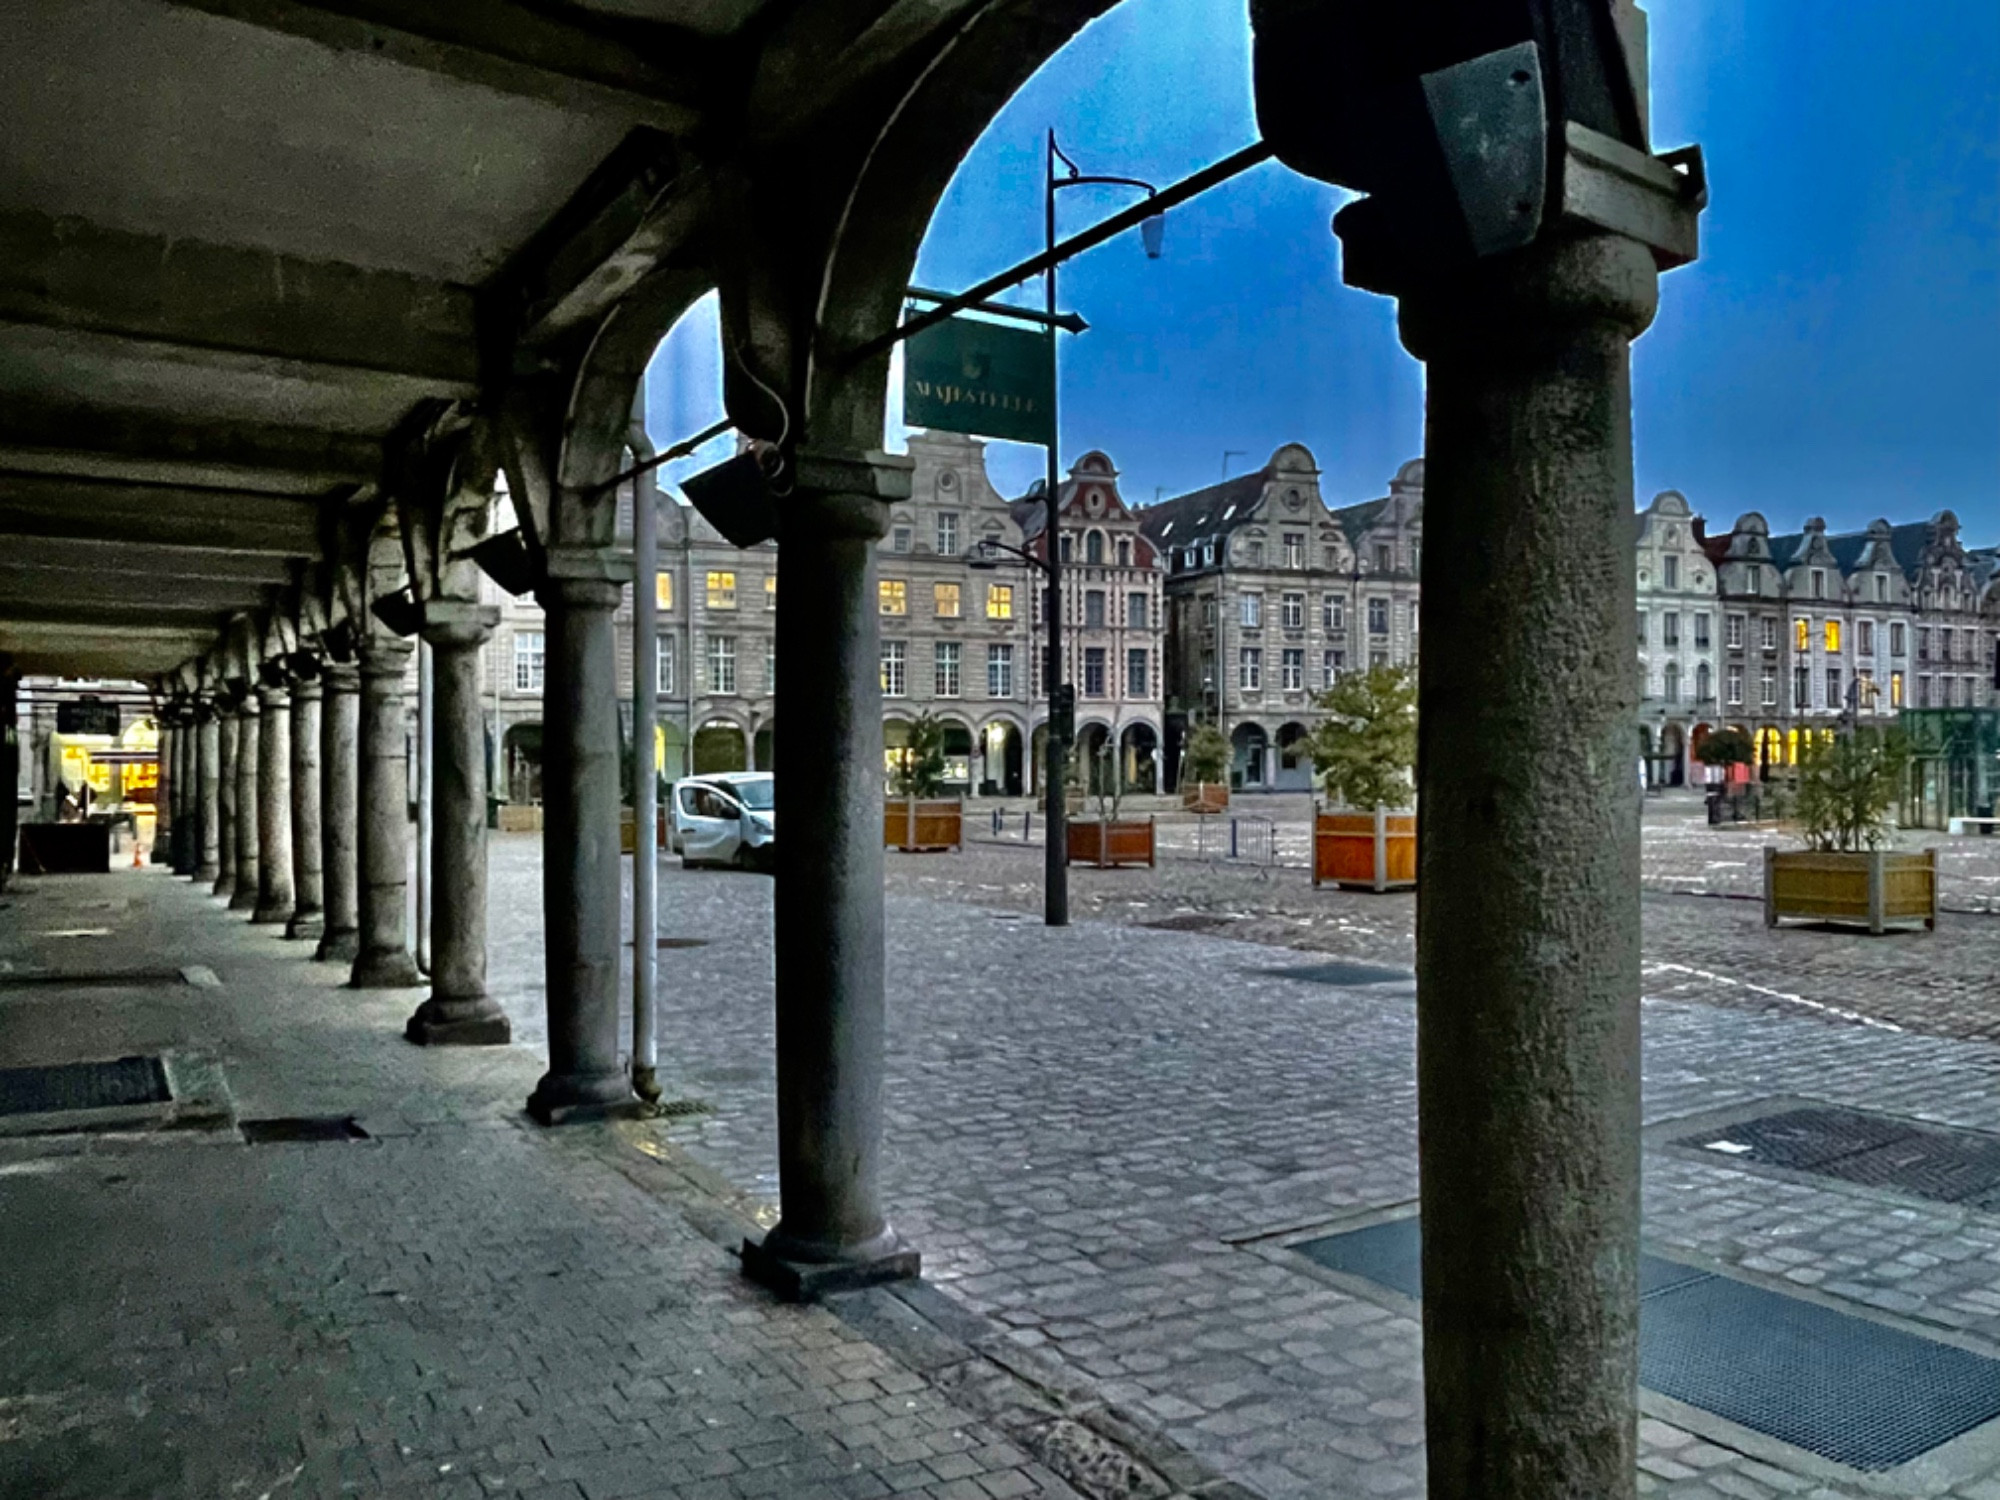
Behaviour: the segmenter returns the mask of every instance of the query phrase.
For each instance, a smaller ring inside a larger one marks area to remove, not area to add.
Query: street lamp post
[[[1093,185],[1117,185],[1143,190],[1150,198],[1158,195],[1154,185],[1137,178],[1086,174],[1059,148],[1053,128],[1048,131],[1045,164],[1045,253],[1050,260],[1044,274],[1046,326],[1050,345],[1050,427],[1044,495],[1046,511],[1044,553],[1050,689],[1050,712],[1046,752],[1045,926],[1067,926],[1069,919],[1066,822],[1066,776],[1074,713],[1074,688],[1068,681],[1062,647],[1063,612],[1059,520],[1059,411],[1057,367],[1057,247],[1056,197],[1062,189]],[[1156,214],[1141,222],[1142,241],[1148,258],[1159,258],[1165,221]],[[1058,161],[1068,170],[1066,176],[1057,176]]]

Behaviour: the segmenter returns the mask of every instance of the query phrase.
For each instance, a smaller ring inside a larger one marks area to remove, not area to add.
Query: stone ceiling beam
[[[267,604],[273,586],[241,581],[169,576],[164,570],[151,578],[132,574],[96,575],[61,573],[0,561],[0,619],[75,619],[69,611],[85,611],[84,622],[101,618],[167,624],[199,621],[218,613],[255,609]]]
[[[188,8],[308,40],[336,51],[353,52],[565,109],[588,112],[677,133],[692,131],[726,80],[720,74],[730,49],[675,28],[646,24],[589,26],[505,0],[482,0],[474,6],[459,0],[169,0]]]
[[[246,555],[285,557],[314,555],[318,546],[317,507],[304,501],[259,494],[28,475],[0,471],[0,535],[61,540],[95,539],[153,546],[200,546]]]
[[[239,550],[229,547],[108,540],[98,536],[55,538],[11,533],[0,518],[0,572],[22,571],[55,575],[82,574],[88,577],[127,575],[142,581],[161,579],[172,585],[184,580],[256,586],[286,584],[291,578],[292,558]]]
[[[380,479],[383,457],[379,441],[342,433],[248,423],[210,424],[128,409],[77,409],[22,400],[0,401],[0,471],[174,486],[195,490],[314,497],[342,485],[371,485]]]

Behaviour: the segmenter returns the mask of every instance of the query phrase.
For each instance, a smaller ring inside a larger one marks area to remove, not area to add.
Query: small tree
[[[1215,724],[1201,723],[1191,731],[1183,749],[1181,775],[1182,783],[1219,784],[1226,779],[1232,752],[1229,740]]]
[[[1329,794],[1351,807],[1407,807],[1413,798],[1413,772],[1417,746],[1416,675],[1412,667],[1379,666],[1342,676],[1317,699],[1317,706],[1326,717],[1310,738],[1315,764]]]
[[[1890,812],[1902,791],[1909,756],[1907,743],[1899,732],[1855,729],[1828,741],[1808,736],[1802,742],[1798,759],[1796,816],[1811,849],[1822,852],[1856,852],[1880,848],[1887,840]]]
[[[1124,791],[1121,759],[1118,743],[1107,734],[1095,755],[1098,763],[1095,790],[1100,820],[1114,820],[1118,817]]]
[[[1704,765],[1724,767],[1737,764],[1749,765],[1754,763],[1756,756],[1754,744],[1748,733],[1738,728],[1729,727],[1716,730],[1706,735],[1694,749],[1694,757]]]
[[[944,724],[926,711],[909,725],[907,742],[897,762],[892,781],[896,796],[921,799],[936,796],[944,787],[946,768]]]

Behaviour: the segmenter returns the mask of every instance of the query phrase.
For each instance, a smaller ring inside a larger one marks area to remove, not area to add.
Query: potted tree
[[[1707,789],[1708,822],[1712,825],[1722,823],[1726,807],[1731,820],[1741,822],[1744,816],[1742,790],[1748,783],[1748,768],[1754,764],[1756,756],[1754,744],[1747,732],[1737,728],[1725,727],[1707,734],[1694,748],[1694,758],[1705,766],[1722,772]]]
[[[1417,870],[1413,772],[1416,753],[1416,674],[1410,667],[1380,666],[1342,676],[1317,699],[1317,706],[1325,716],[1311,738],[1315,767],[1333,807],[1314,806],[1313,884],[1334,883],[1344,888],[1383,891],[1415,885]]]
[[[1802,745],[1797,769],[1796,818],[1808,846],[1802,850],[1765,849],[1765,925],[1775,927],[1785,918],[1863,925],[1873,934],[1892,926],[1917,923],[1934,930],[1937,905],[1936,850],[1902,853],[1889,850],[1890,812],[1900,794],[1908,762],[1907,746],[1899,732],[1856,728],[1827,739],[1807,738]]]
[[[1227,807],[1229,800],[1228,772],[1231,756],[1230,741],[1215,724],[1201,723],[1192,730],[1183,749],[1180,774],[1183,807],[1199,814],[1218,814]]]
[[[1121,819],[1119,815],[1124,791],[1121,762],[1116,744],[1108,737],[1097,754],[1097,818],[1078,818],[1067,823],[1067,859],[1070,864],[1083,863],[1105,868],[1144,864],[1151,868],[1155,862],[1154,819]]]
[[[946,770],[944,724],[926,711],[910,724],[908,740],[896,762],[891,779],[891,794],[885,804],[885,846],[905,852],[939,852],[962,848],[963,799],[942,797]]]

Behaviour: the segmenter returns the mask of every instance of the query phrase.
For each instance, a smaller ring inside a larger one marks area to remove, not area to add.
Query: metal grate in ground
[[[1642,1253],[1640,1260],[1640,1380],[1646,1388],[1858,1471],[1883,1473],[2000,1417],[2000,1361],[1727,1277]],[[1320,1266],[1374,1282],[1414,1298],[1421,1294],[1421,1230],[1413,1216],[1291,1246]]]
[[[350,1116],[327,1116],[323,1117],[278,1117],[240,1121],[239,1129],[247,1144],[261,1144],[347,1142],[370,1140],[370,1135]]]
[[[172,1095],[161,1059],[157,1056],[132,1056],[119,1059],[0,1069],[0,1115],[24,1115],[113,1108],[171,1102]]]
[[[1333,986],[1353,987],[1392,983],[1414,983],[1415,976],[1411,970],[1347,961],[1335,961],[1318,964],[1264,969],[1255,971],[1273,976]]]
[[[1791,1109],[1682,1137],[1673,1144],[1718,1155],[1734,1162],[1768,1166],[1990,1212],[2000,1211],[2000,1136],[1833,1106],[1815,1106]]]
[[[1137,924],[1148,929],[1167,931],[1194,932],[1209,931],[1229,925],[1233,919],[1225,916],[1200,912],[1185,912]]]

